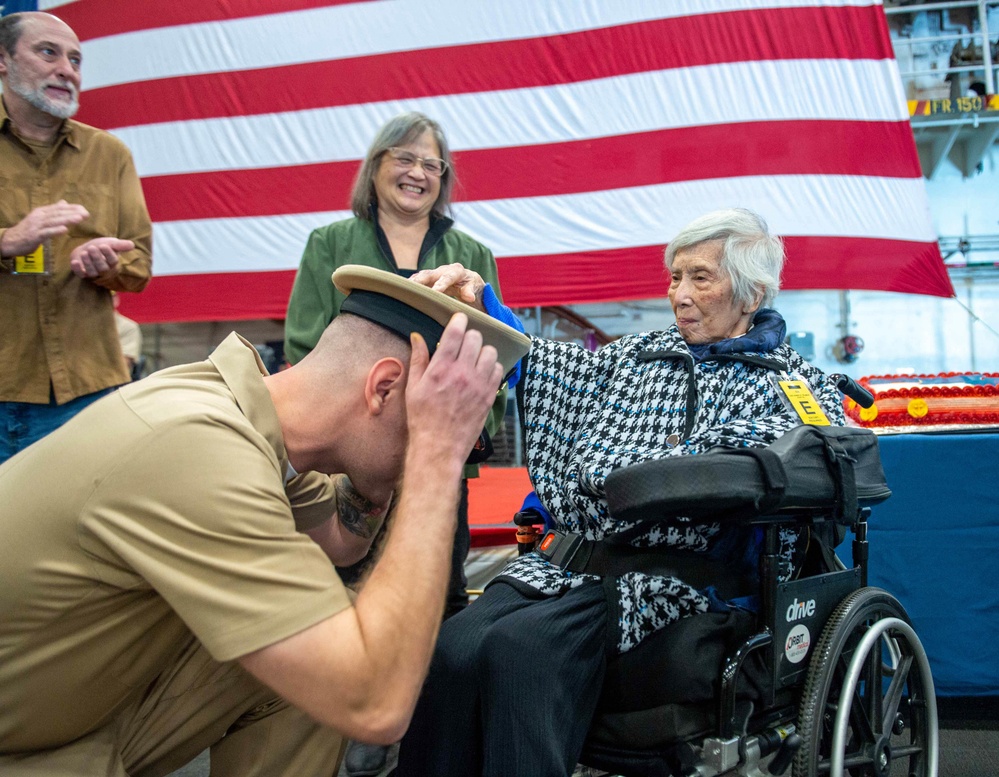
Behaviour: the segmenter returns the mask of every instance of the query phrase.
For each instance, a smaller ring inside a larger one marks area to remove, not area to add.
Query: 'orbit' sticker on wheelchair
[[[808,653],[811,643],[811,636],[807,627],[801,623],[792,628],[785,642],[784,651],[786,658],[793,664],[797,664],[801,662]]]
[[[778,395],[786,406],[799,417],[805,425],[826,426],[831,425],[821,406],[812,393],[806,381],[798,375],[791,376],[784,373],[780,375],[775,374],[770,376],[778,391]]]

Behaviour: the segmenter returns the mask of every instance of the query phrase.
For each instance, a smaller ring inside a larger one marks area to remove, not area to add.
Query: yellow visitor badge
[[[831,424],[818,402],[814,397],[805,381],[794,379],[778,379],[777,384],[802,422],[809,425],[824,426]]]
[[[44,244],[40,244],[35,250],[28,254],[16,256],[14,263],[14,273],[19,274],[29,274],[42,275],[49,274],[45,260],[45,253]]]

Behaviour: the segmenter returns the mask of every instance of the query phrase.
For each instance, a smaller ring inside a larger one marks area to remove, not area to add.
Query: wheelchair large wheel
[[[816,777],[820,775],[863,777],[937,777],[938,726],[935,696],[927,658],[903,607],[894,597],[879,588],[861,588],[842,601],[825,627],[810,661],[799,712],[798,731],[803,740],[793,763],[793,777]]]

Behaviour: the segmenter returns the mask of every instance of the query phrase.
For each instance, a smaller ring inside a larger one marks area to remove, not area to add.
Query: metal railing
[[[987,264],[995,267],[999,262],[999,234],[976,234],[959,236],[941,235],[938,242],[945,262],[958,263],[964,265]]]
[[[995,53],[998,44],[991,39],[999,37],[999,29],[989,32],[989,9],[999,9],[999,0],[953,0],[948,2],[911,3],[884,7],[885,14],[891,18],[907,15],[915,18],[919,14],[939,14],[937,28],[945,29],[943,22],[946,14],[949,22],[949,11],[963,9],[977,12],[978,30],[963,25],[963,32],[950,32],[913,37],[901,34],[893,34],[892,40],[896,53],[896,58],[900,60],[900,75],[906,80],[929,76],[939,76],[941,81],[950,81],[956,85],[964,74],[981,74],[982,86],[986,94],[995,94],[998,73]],[[954,41],[949,53],[946,67],[901,69],[900,49],[908,47],[910,57],[914,55],[913,48],[927,46],[939,57],[947,51],[947,47],[940,49],[941,44]],[[963,56],[958,59],[959,65],[953,62],[959,47]],[[964,55],[974,58],[965,64]]]

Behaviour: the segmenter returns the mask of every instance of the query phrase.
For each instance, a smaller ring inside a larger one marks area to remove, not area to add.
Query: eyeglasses
[[[448,164],[442,159],[433,157],[423,158],[417,156],[403,149],[395,147],[392,147],[387,150],[399,167],[407,170],[412,169],[418,162],[426,174],[435,177],[440,177],[448,170]]]

